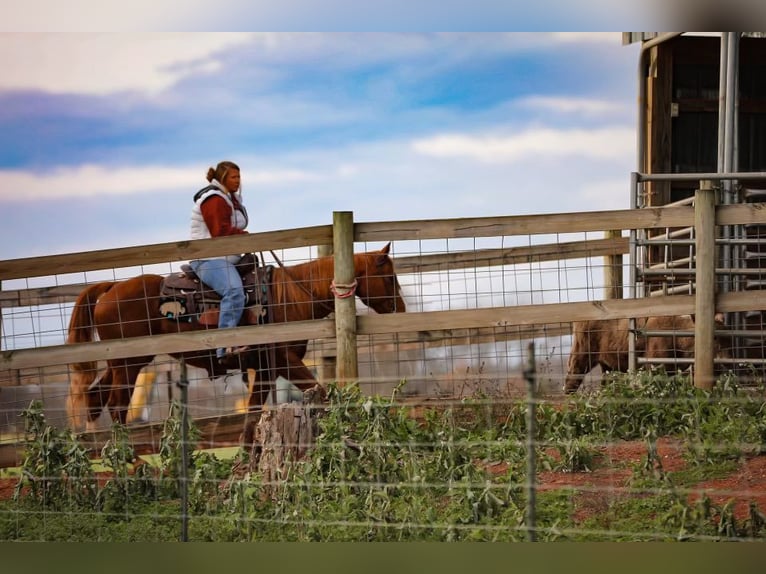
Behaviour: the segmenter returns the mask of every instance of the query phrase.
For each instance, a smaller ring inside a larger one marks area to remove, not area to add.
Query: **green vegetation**
[[[398,388],[390,398],[364,396],[357,387],[329,386],[329,406],[319,418],[317,442],[306,459],[288,464],[283,479],[270,484],[250,468],[244,449],[225,461],[211,452],[193,452],[183,473],[180,452],[181,424],[175,408],[164,427],[160,451],[151,464],[137,463],[124,428],[116,426],[99,456],[107,477],[95,472],[88,454],[71,433],[47,426],[38,403],[25,410],[26,454],[13,500],[0,502],[0,540],[91,541],[178,541],[181,529],[180,484],[187,477],[190,540],[206,541],[514,541],[527,539],[526,494],[526,403],[485,396],[432,407],[415,420],[407,406],[396,401]],[[647,447],[643,462],[624,469],[629,477],[613,489],[548,488],[537,491],[536,524],[538,540],[686,540],[766,538],[766,515],[753,503],[746,518],[734,516],[733,499],[719,505],[706,496],[691,498],[693,484],[734,472],[744,457],[762,453],[766,445],[766,400],[763,389],[740,389],[732,377],[721,378],[713,392],[699,391],[684,377],[670,378],[659,372],[640,372],[634,375],[612,375],[600,392],[537,405],[537,469],[586,474],[603,464],[605,446],[626,441],[643,441]],[[666,470],[657,451],[657,437],[672,437],[684,445],[686,464],[682,470]],[[196,428],[187,429],[194,440]]]

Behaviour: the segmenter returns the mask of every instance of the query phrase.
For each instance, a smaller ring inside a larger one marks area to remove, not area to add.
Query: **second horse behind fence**
[[[573,323],[572,342],[564,388],[565,393],[575,393],[580,386],[585,375],[597,366],[601,367],[603,373],[608,371],[627,372],[629,361],[629,319],[590,320]],[[650,359],[664,359],[693,358],[695,347],[694,336],[676,334],[672,336],[642,336],[636,338],[636,352]],[[656,331],[665,331],[670,333],[693,332],[695,327],[693,318],[687,314],[682,316],[662,316],[639,318],[635,322],[638,329],[649,332]],[[730,349],[731,343],[726,337],[716,336],[712,352],[716,358],[731,358]],[[675,365],[669,362],[666,366],[666,372],[673,374],[678,370]],[[723,328],[723,317],[716,314],[716,325]]]

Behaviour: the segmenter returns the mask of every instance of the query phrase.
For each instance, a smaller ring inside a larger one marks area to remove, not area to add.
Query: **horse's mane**
[[[276,267],[273,273],[274,295],[277,304],[282,304],[286,302],[299,303],[308,303],[312,302],[307,290],[314,295],[314,300],[331,300],[330,284],[334,276],[334,261],[332,256],[325,256],[310,261],[285,267]]]
[[[334,259],[332,255],[320,257],[310,261],[285,267],[277,267],[273,273],[274,295],[276,304],[293,303],[310,303],[320,301],[331,301],[333,296],[330,290],[330,285],[334,278]],[[368,266],[364,261],[379,256],[377,252],[354,253],[355,275],[359,274],[360,270]]]

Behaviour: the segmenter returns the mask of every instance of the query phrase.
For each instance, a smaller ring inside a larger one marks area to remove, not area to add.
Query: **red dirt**
[[[18,481],[19,480],[15,478],[11,479],[7,478],[2,478],[0,481],[0,500],[8,500],[12,498],[15,487]]]
[[[640,491],[631,487],[630,481],[635,469],[647,461],[647,447],[644,441],[614,443],[601,449],[601,456],[597,457],[590,472],[574,472],[544,471],[538,473],[538,490],[573,489],[574,521],[580,522],[607,510],[611,502],[631,496],[641,496]],[[705,481],[688,488],[695,491],[687,497],[690,503],[696,501],[705,493],[717,506],[722,506],[731,499],[735,499],[733,511],[735,519],[741,521],[749,517],[749,503],[754,502],[762,513],[766,511],[766,456],[756,456],[745,459],[735,471],[723,478]],[[680,471],[688,466],[684,458],[685,446],[679,441],[661,437],[657,442],[657,451],[663,472]],[[489,470],[496,474],[503,474],[507,468],[504,463],[496,463],[489,466]],[[551,450],[548,454],[555,460],[559,455]]]

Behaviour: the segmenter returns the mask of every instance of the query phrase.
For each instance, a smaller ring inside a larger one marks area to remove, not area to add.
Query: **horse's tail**
[[[70,364],[71,370],[69,393],[66,406],[71,425],[78,430],[82,430],[86,425],[86,421],[96,419],[103,404],[104,396],[109,390],[101,388],[94,391],[91,387],[96,379],[98,366],[95,360]],[[101,282],[87,287],[82,291],[75,302],[68,328],[67,344],[90,342],[94,340],[94,328],[93,319],[94,309],[99,297],[108,291],[114,286],[116,282]]]

